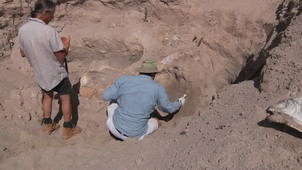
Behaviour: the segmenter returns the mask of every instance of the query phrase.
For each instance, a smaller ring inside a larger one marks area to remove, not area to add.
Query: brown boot
[[[44,124],[44,132],[46,135],[50,135],[53,131],[58,130],[60,127],[60,125],[56,123],[51,123],[53,124]]]
[[[63,127],[63,134],[62,138],[65,140],[66,140],[80,133],[81,133],[82,130],[81,127],[77,126],[72,126],[74,127],[68,128]]]

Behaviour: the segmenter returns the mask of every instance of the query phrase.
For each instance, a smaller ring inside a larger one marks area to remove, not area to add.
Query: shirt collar
[[[43,21],[37,18],[29,18],[29,21],[37,22],[45,25],[47,24]]]
[[[141,74],[137,75],[142,78],[147,78],[151,79],[151,77],[147,75]]]

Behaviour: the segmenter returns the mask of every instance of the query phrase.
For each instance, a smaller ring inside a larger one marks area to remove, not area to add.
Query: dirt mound
[[[292,6],[292,9],[284,13],[280,18],[284,21],[277,27],[278,35],[278,40],[280,43],[277,48],[272,49],[269,53],[269,56],[263,69],[262,74],[263,76],[261,86],[261,90],[265,92],[272,93],[276,93],[284,95],[294,95],[301,94],[302,81],[301,79],[302,77],[300,73],[302,66],[301,49],[300,51],[301,43],[301,34],[300,30],[302,23],[302,18],[300,15],[299,6]]]

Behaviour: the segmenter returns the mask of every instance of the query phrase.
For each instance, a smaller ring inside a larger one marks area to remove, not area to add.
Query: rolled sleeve
[[[64,46],[62,41],[60,37],[55,29],[51,29],[51,31],[49,31],[48,36],[47,34],[49,42],[53,52],[58,52],[64,50]]]
[[[173,113],[180,109],[181,105],[180,102],[170,102],[170,100],[169,100],[166,92],[164,88],[162,86],[159,91],[159,95],[158,106],[159,110],[169,113]]]

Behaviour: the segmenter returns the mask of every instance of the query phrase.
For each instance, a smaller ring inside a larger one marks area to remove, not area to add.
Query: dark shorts
[[[72,88],[72,86],[68,77],[65,78],[55,87],[51,90],[49,91],[47,91],[41,88],[43,92],[47,92],[46,93],[53,91],[58,92],[59,95],[62,95],[70,93],[70,92]]]

